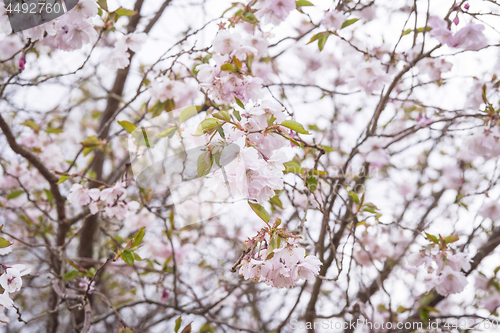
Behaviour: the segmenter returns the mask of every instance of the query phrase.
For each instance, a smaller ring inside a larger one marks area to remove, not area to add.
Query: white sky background
[[[199,28],[210,19],[217,17],[230,6],[231,1],[215,0],[207,1],[207,12],[203,13],[198,6],[189,6],[187,1],[174,0],[152,32],[142,51],[134,59],[135,64],[151,64],[174,43],[179,40],[179,32]],[[406,12],[384,16],[385,9],[379,8],[376,16],[386,17],[388,23],[382,25],[380,19],[366,24],[360,29],[353,29],[356,36],[370,48],[381,44],[382,38],[391,51],[401,31],[407,17]],[[321,120],[322,116],[331,113],[332,107],[329,99],[311,102],[321,96],[316,92],[310,90],[288,95],[289,99],[286,105],[292,105],[297,120],[305,124],[316,122],[320,128],[326,126],[325,119]],[[453,71],[445,76],[468,76],[480,72],[490,73],[495,66],[499,55],[495,49],[483,50],[478,56],[468,51],[453,59]],[[19,105],[25,109],[48,110],[59,105],[61,100],[68,99],[67,90],[58,85],[44,85],[43,89],[38,87],[30,89],[28,94],[23,89],[24,96],[19,96]],[[449,109],[462,108],[467,97],[465,86],[473,84],[471,79],[457,79],[449,82],[434,93],[419,97],[429,105],[437,105]],[[81,52],[55,52],[50,60],[44,57],[36,61],[33,54],[29,55],[27,69],[22,76],[27,77],[34,74],[30,69],[34,61],[46,72],[69,72],[80,66],[85,57]],[[292,77],[295,82],[299,82],[303,69],[295,55],[290,52],[281,58],[282,79],[286,82]],[[303,17],[300,13],[294,11],[287,22],[272,31],[275,36],[270,39],[271,44],[284,36],[296,33],[291,31]],[[454,225],[459,229],[470,230],[480,202],[475,202],[470,205],[470,211],[460,210],[460,220]],[[367,198],[377,204],[382,212],[386,209],[391,210],[392,204],[390,200],[380,198],[395,190],[387,185],[377,188],[377,192]],[[190,39],[188,45],[195,41],[198,49],[209,45],[217,30],[216,22],[204,31]],[[319,57],[331,51],[344,66],[344,52],[348,47],[339,46],[339,41],[331,36],[322,54],[316,53]],[[353,133],[350,144],[354,145],[360,129],[366,125],[362,121],[364,117],[358,117],[352,126],[346,125],[338,130],[344,134]],[[431,14],[443,17],[453,1],[439,0],[431,0]],[[443,223],[434,224],[429,233],[450,234],[453,221],[443,218]],[[472,0],[470,12],[487,9],[496,10],[495,6],[484,1]],[[361,105],[354,95],[340,100],[354,112]],[[112,11],[120,6],[132,9],[134,1],[119,1],[109,0],[109,7]],[[407,1],[401,0],[391,1],[387,0],[376,3],[382,7],[388,5],[392,8],[398,8]],[[304,8],[317,23],[321,20],[322,12],[319,8]],[[485,32],[491,43],[499,43],[500,35],[488,27]],[[398,47],[398,51],[410,50],[412,37],[406,36]],[[450,298],[458,299],[472,296],[473,286],[470,282],[465,292]],[[311,0],[315,5],[323,10],[328,9],[332,1]],[[114,79],[114,72],[102,69],[108,72],[104,83],[109,89]],[[500,256],[494,255],[483,266],[492,265],[491,271],[500,261]],[[434,54],[451,54],[457,51],[444,46]],[[154,13],[156,9],[147,0],[143,13]],[[390,105],[381,118],[381,123],[388,120],[393,109]],[[500,26],[499,19],[490,18],[485,21],[495,27]],[[461,14],[459,28],[463,27],[470,19]],[[305,47],[313,52],[317,52],[317,44],[313,43]],[[99,51],[90,60],[94,65],[99,62]],[[251,229],[258,230],[261,226],[257,217]],[[137,73],[132,73],[129,83],[138,82]],[[426,17],[420,16],[418,27],[424,26]],[[436,158],[431,161],[437,165],[448,162]],[[347,29],[339,34],[348,38],[351,30]],[[373,113],[373,108],[364,108],[367,117]],[[318,307],[321,313],[330,313],[329,309]],[[418,6],[426,6],[427,1],[417,1]],[[313,78],[322,76],[322,72],[312,73]],[[298,43],[305,44],[311,37],[306,37]],[[499,193],[490,193],[492,198],[498,198]],[[91,75],[88,69],[83,71],[82,75]],[[434,212],[434,218],[439,219],[441,214]],[[326,81],[330,76],[325,76],[325,86],[332,84]],[[404,294],[401,295],[400,303],[404,304]],[[117,120],[128,119],[124,114]],[[454,194],[447,199],[453,202]],[[352,27],[362,27],[360,22]],[[378,97],[373,97],[373,107]],[[339,91],[344,91],[346,87],[340,87]],[[392,288],[400,288],[396,283]],[[414,28],[411,22],[408,28]],[[432,40],[431,45],[438,44]],[[395,182],[407,180],[402,178]],[[125,18],[118,22],[126,22]],[[350,66],[347,60],[345,66]],[[247,236],[252,236],[251,230]]]

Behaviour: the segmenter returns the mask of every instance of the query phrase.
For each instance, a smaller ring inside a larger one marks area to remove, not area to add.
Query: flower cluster
[[[457,240],[452,236],[438,240],[433,236],[429,236],[436,239],[427,248],[416,253],[411,254],[407,259],[408,264],[415,267],[424,266],[427,274],[425,281],[428,287],[434,287],[439,294],[445,296],[462,292],[468,283],[464,272],[469,271],[471,267],[470,260],[467,253],[462,252],[454,253],[447,247],[447,242],[451,242]]]
[[[485,28],[483,25],[471,23],[468,24],[459,30],[454,34],[452,32],[448,27],[448,23],[444,20],[434,16],[429,18],[428,26],[432,28],[430,35],[436,38],[440,43],[445,44],[451,47],[462,48],[468,50],[476,51],[485,47],[488,45],[487,39],[483,32]]]
[[[97,188],[88,189],[79,184],[73,184],[70,190],[71,193],[68,196],[68,201],[72,204],[79,206],[84,206],[88,205],[91,214],[97,214],[99,211],[99,204],[102,203],[105,205],[104,210],[108,217],[115,217],[119,219],[124,219],[128,211],[136,212],[140,208],[140,204],[135,201],[127,202],[123,200],[127,193],[124,183],[117,183],[115,186],[101,190]]]
[[[278,229],[275,227],[280,224],[278,219],[273,228],[265,228],[260,231],[257,236],[246,241],[246,255],[242,258],[239,273],[246,279],[252,279],[256,281],[264,281],[267,285],[280,288],[292,288],[300,279],[313,280],[318,273],[322,264],[318,258],[312,255],[306,255],[305,249],[296,244],[296,237],[284,231],[284,228]]]
[[[260,0],[256,3],[255,8],[258,9],[254,15],[265,24],[269,23],[274,25],[278,25],[288,17],[292,10],[296,9],[296,4],[295,0]]]
[[[14,306],[13,300],[10,298],[10,294],[16,292],[20,290],[22,286],[22,277],[28,274],[32,271],[24,265],[20,264],[15,264],[11,266],[0,264],[0,269],[2,272],[0,275],[0,285],[4,291],[0,296],[0,323],[5,323],[9,320],[3,313],[3,309],[6,308],[8,309]],[[11,244],[5,247],[1,248],[1,255],[8,254],[11,250]],[[3,238],[1,238],[2,242],[7,244],[11,242],[9,242]]]
[[[86,44],[95,43],[98,37],[98,34],[93,25],[91,19],[98,14],[98,7],[96,1],[92,0],[81,0],[73,9],[66,14],[56,19],[32,28],[25,31],[24,34],[33,40],[41,40],[43,44],[56,49],[67,51],[73,51],[81,48]]]
[[[115,42],[114,47],[108,49],[101,55],[100,60],[108,69],[113,70],[126,68],[130,62],[130,54],[128,50],[135,52],[139,52],[143,43],[145,42],[147,35],[144,33],[132,33],[124,36],[120,39]]]

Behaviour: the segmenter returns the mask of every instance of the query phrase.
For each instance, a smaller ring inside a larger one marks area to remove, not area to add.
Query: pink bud
[[[24,70],[25,69],[26,59],[24,55],[19,59],[19,64],[18,62],[20,70]]]
[[[459,23],[459,19],[457,15],[453,21],[455,24],[456,25],[460,24]]]
[[[467,10],[471,7],[470,6],[469,4],[465,4],[464,9]]]

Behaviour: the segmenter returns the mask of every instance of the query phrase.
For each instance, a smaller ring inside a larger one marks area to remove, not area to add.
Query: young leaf
[[[136,14],[136,12],[132,10],[124,8],[120,8],[114,11],[114,12],[118,17],[123,16],[132,16]]]
[[[51,191],[47,189],[44,189],[44,192],[49,202],[51,202],[53,200],[53,196]]]
[[[233,114],[239,122],[242,119],[240,113],[238,111],[234,110],[233,113]]]
[[[223,128],[219,125],[221,124],[217,124],[217,130],[220,136],[224,139],[225,139],[225,134]]]
[[[323,33],[323,34],[318,40],[318,47],[321,52],[324,48],[329,37],[331,33],[327,31],[328,32]]]
[[[0,237],[0,248],[5,248],[10,246],[14,243],[9,242],[9,241],[2,237]]]
[[[361,203],[360,202],[358,195],[353,191],[349,191],[348,194],[351,199],[357,204]]]
[[[318,33],[312,36],[310,40],[307,44],[309,44],[317,40],[322,37],[324,33],[323,32],[319,32],[321,33]]]
[[[58,134],[63,133],[63,130],[59,128],[55,128],[49,127],[45,132],[49,134]]]
[[[203,120],[199,125],[194,136],[199,136],[206,133],[210,134],[214,132],[216,130],[217,126],[220,122],[218,119],[210,118]]]
[[[134,247],[138,246],[144,237],[145,235],[145,227],[142,227],[137,233],[134,238],[132,245],[132,247]]]
[[[199,177],[203,177],[207,175],[210,171],[212,167],[213,163],[212,153],[209,151],[199,155],[197,162],[197,173]]]
[[[192,332],[191,323],[190,323],[180,332],[183,333],[190,333]]]
[[[439,244],[439,241],[437,237],[433,235],[426,233],[425,233],[428,240],[429,240],[436,244]]]
[[[303,125],[295,121],[291,120],[286,120],[281,123],[282,127],[283,126],[293,130],[298,133],[303,134],[311,134],[306,130],[304,129]]]
[[[121,253],[121,257],[127,265],[132,266],[134,263],[134,254],[130,249],[126,249]]]
[[[178,127],[176,126],[174,126],[157,135],[156,138],[166,138],[164,137],[172,138],[178,129]]]
[[[79,272],[75,270],[70,270],[72,271],[68,271],[63,277],[63,281],[65,281],[66,282],[78,277],[79,276]]]
[[[67,175],[61,175],[61,176],[58,181],[57,184],[57,185],[61,184],[67,180],[68,178],[69,180],[69,176]]]
[[[100,8],[104,9],[105,11],[109,11],[107,4],[107,0],[98,0],[97,2]]]
[[[452,243],[458,241],[459,239],[458,237],[454,235],[451,235],[449,236],[444,239],[446,244]]]
[[[317,186],[317,179],[314,177],[308,177],[306,180],[306,182],[308,185],[311,191],[314,192],[316,190]]]
[[[298,7],[309,6],[314,6],[310,1],[304,0],[297,0],[296,2],[296,6]]]
[[[270,220],[270,216],[269,214],[264,207],[259,204],[248,201],[248,203],[252,209],[264,222],[268,223]]]
[[[13,199],[17,197],[18,197],[24,193],[24,190],[16,190],[12,192],[7,195],[7,198],[8,200]]]
[[[221,69],[223,71],[234,71],[234,68],[232,64],[231,63],[227,63],[223,65],[222,64]]]
[[[175,325],[174,332],[177,333],[178,333],[179,330],[182,323],[182,318],[181,316],[179,317],[175,320]]]
[[[303,172],[303,170],[298,162],[294,160],[287,162],[284,163],[285,169],[285,173],[291,173],[302,174]]]
[[[192,105],[187,107],[181,112],[181,113],[179,117],[179,122],[181,123],[192,117],[198,113],[196,106]]]
[[[235,101],[237,104],[239,106],[243,109],[245,109],[245,107],[241,100],[235,97]]]
[[[353,19],[346,20],[343,24],[342,23],[341,29],[343,29],[357,22],[360,19],[355,18]]]
[[[137,126],[132,123],[128,121],[118,121],[118,122],[127,132],[131,134],[137,127]]]

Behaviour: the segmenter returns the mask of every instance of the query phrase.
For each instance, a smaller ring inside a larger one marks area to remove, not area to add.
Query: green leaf
[[[314,177],[308,177],[306,180],[306,182],[308,185],[311,191],[314,192],[317,188],[317,179]]]
[[[257,23],[258,21],[254,14],[251,12],[245,12],[241,17],[246,21],[252,23]]]
[[[279,233],[274,233],[271,238],[266,253],[266,259],[270,259],[273,257],[274,253],[273,251],[278,248],[279,248],[280,244],[280,238],[278,234]]]
[[[207,175],[210,171],[212,167],[213,163],[213,160],[212,155],[210,151],[208,151],[199,155],[197,162],[197,173],[199,177],[203,177]]]
[[[342,23],[341,29],[343,29],[357,22],[360,19],[355,18],[353,19],[346,20],[343,24]]]
[[[275,206],[280,207],[278,208],[283,209],[283,205],[280,199],[279,200],[279,195],[280,194],[276,195],[269,200],[270,203]]]
[[[321,33],[318,33],[312,36],[310,40],[307,44],[309,44],[317,40],[322,37],[324,33],[323,32],[319,32]]]
[[[325,152],[329,153],[334,151],[334,149],[329,146],[325,145],[321,145],[321,146],[325,151]]]
[[[329,32],[325,32],[318,40],[318,47],[321,52],[324,48],[329,37],[331,33]]]
[[[63,129],[57,128],[55,128],[49,127],[45,132],[49,134],[58,134],[63,133]]]
[[[196,106],[192,105],[187,107],[180,113],[179,120],[180,123],[184,122],[190,118],[194,116],[198,113],[198,110]]]
[[[44,192],[49,202],[51,202],[53,200],[53,196],[51,191],[47,189],[44,189]]]
[[[144,237],[145,235],[145,227],[142,227],[136,234],[134,237],[133,244],[132,242],[132,247],[134,247],[138,246]]]
[[[216,128],[220,136],[224,139],[225,139],[225,134],[223,128],[219,125],[221,124],[217,124],[217,128]]]
[[[208,322],[201,326],[198,333],[215,333],[215,330]]]
[[[349,191],[348,194],[349,196],[353,201],[354,202],[359,205],[360,201],[358,195],[353,191]]]
[[[91,136],[85,139],[84,141],[80,142],[81,145],[85,147],[97,147],[102,144],[101,143],[98,137],[94,135],[95,136]]]
[[[243,109],[245,109],[245,107],[241,100],[239,100],[239,99],[235,97],[235,101],[237,104],[239,106]]]
[[[63,277],[63,281],[67,282],[78,277],[80,273],[79,272],[75,270],[70,270],[72,271],[68,271]]]
[[[234,71],[234,68],[232,64],[231,63],[227,63],[223,65],[222,64],[221,69],[223,71]]]
[[[10,246],[14,243],[9,242],[9,241],[2,237],[0,237],[0,248],[5,248]]]
[[[27,120],[20,124],[26,126],[30,128],[36,133],[38,133],[40,131],[40,127],[39,126],[34,123],[36,122],[29,120]]]
[[[64,183],[68,178],[69,180],[69,176],[67,175],[61,175],[57,183],[57,185]]]
[[[216,130],[217,126],[220,122],[218,119],[210,118],[203,120],[199,125],[194,136],[199,136],[206,133],[210,134],[214,132]]]
[[[413,30],[410,28],[402,32],[402,36],[404,36],[410,34]]]
[[[191,333],[192,329],[191,327],[191,323],[187,325],[181,332],[182,333]]]
[[[174,126],[170,128],[157,135],[156,138],[166,138],[164,137],[172,138],[178,129],[178,127],[176,126]]]
[[[294,160],[287,162],[284,163],[285,169],[285,173],[291,173],[302,174],[303,172],[303,170],[298,162]]]
[[[105,11],[109,11],[107,4],[107,0],[98,0],[97,2],[100,8],[104,9]]]
[[[433,235],[426,233],[425,233],[428,240],[429,240],[436,244],[439,244],[439,241],[437,237]]]
[[[303,0],[298,0],[296,2],[296,6],[298,7],[309,6],[313,6],[315,5],[310,2],[311,1]]]
[[[242,119],[240,114],[239,111],[234,110],[233,113],[233,114],[239,122],[240,120],[241,122],[241,118]]]
[[[166,109],[167,105],[167,101],[163,102],[157,101],[152,107],[148,109],[149,110],[147,111],[152,113],[152,117],[154,118],[158,116]]]
[[[422,321],[422,322],[427,323],[429,319],[429,311],[427,309],[423,308],[421,308],[420,311],[420,317]]]
[[[270,216],[269,214],[264,207],[259,204],[248,201],[248,203],[252,209],[264,222],[268,223],[270,220]]]
[[[231,119],[230,115],[227,111],[223,110],[219,112],[212,115],[216,118],[227,122],[231,121]]]
[[[175,325],[174,332],[177,333],[178,333],[179,330],[182,323],[182,318],[181,316],[179,317],[175,320]]]
[[[120,8],[114,11],[114,12],[118,17],[123,16],[132,16],[136,14],[136,11],[124,8]]]
[[[121,257],[127,265],[132,266],[134,263],[134,254],[130,249],[126,249],[121,253]]]
[[[444,239],[446,244],[452,243],[458,241],[459,239],[460,238],[454,235],[451,235],[449,236]]]
[[[137,126],[132,123],[128,121],[118,121],[118,122],[127,132],[131,134],[137,127]]]
[[[303,125],[295,121],[291,120],[286,120],[281,123],[282,127],[283,126],[293,130],[298,133],[303,134],[311,134],[306,130],[304,129]]]
[[[14,191],[8,194],[7,197],[8,200],[13,199],[17,197],[18,197],[24,193],[24,190],[18,190]]]

